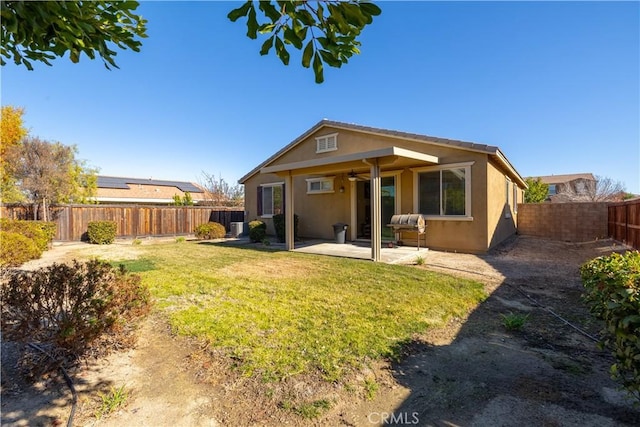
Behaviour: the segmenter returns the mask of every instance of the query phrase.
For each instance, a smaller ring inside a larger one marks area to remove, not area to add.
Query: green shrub
[[[1,289],[1,325],[4,339],[21,342],[34,342],[58,357],[55,361],[49,360],[39,366],[33,363],[30,370],[49,371],[88,352],[107,351],[111,348],[121,348],[132,344],[136,321],[148,313],[150,306],[150,292],[141,283],[140,276],[128,274],[124,268],[116,268],[105,262],[94,260],[84,263],[74,261],[71,265],[57,264],[34,271],[21,271],[10,273],[3,281]]]
[[[19,233],[1,230],[0,233],[0,267],[13,267],[18,266],[30,260],[39,258],[41,256],[42,252],[33,240]]]
[[[510,312],[506,314],[499,314],[502,319],[503,326],[510,331],[518,331],[522,329],[529,318],[529,314],[523,314]]]
[[[4,231],[18,233],[32,240],[40,250],[40,253],[34,258],[39,258],[42,252],[48,249],[56,233],[56,224],[52,222],[19,220],[14,220],[3,218],[0,221],[0,229]]]
[[[279,242],[281,243],[285,242],[285,214],[277,214],[273,216],[273,220],[276,236]],[[297,214],[294,214],[294,241],[298,236],[298,225],[299,219]]]
[[[613,352],[616,362],[611,368],[612,377],[620,381],[630,394],[640,400],[640,251],[629,251],[622,255],[616,253],[589,261],[581,267],[581,276],[586,292],[582,297],[589,307],[591,313],[605,322],[601,346],[608,348]]]
[[[249,225],[249,235],[251,242],[262,242],[265,238],[267,225],[263,221],[257,220],[249,222],[248,227]]]
[[[87,230],[89,242],[93,244],[110,244],[114,242],[116,235],[117,229],[117,225],[115,221],[93,221],[88,223],[88,230]]]
[[[211,222],[197,225],[194,231],[196,238],[201,239],[215,239],[224,238],[226,234],[225,228],[222,224],[215,222]]]

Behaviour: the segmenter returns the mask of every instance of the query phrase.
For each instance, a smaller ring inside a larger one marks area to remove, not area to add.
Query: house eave
[[[497,148],[495,152],[489,155],[496,160],[508,173],[512,179],[516,181],[518,185],[524,189],[529,188],[524,179],[516,170],[511,164],[503,153]]]
[[[311,168],[326,166],[343,164],[351,162],[373,159],[400,157],[435,164],[439,164],[439,158],[435,156],[393,146],[375,150],[353,153],[339,156],[327,157],[319,159],[314,159],[271,166],[263,167],[259,170],[262,173],[278,173],[286,171],[299,171]]]

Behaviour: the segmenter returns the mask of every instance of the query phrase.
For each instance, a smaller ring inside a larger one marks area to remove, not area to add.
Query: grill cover
[[[393,215],[388,226],[393,228],[395,230],[403,229],[408,230],[416,230],[420,233],[424,233],[426,227],[426,223],[424,218],[422,214],[401,214],[397,215]]]

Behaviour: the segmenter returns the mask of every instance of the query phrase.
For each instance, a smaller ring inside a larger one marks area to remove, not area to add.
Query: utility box
[[[231,222],[230,225],[230,235],[235,238],[240,237],[243,233],[244,223],[242,222]]]

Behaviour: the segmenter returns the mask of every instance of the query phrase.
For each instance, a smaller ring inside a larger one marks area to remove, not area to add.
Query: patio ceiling
[[[355,153],[338,156],[327,157],[275,165],[261,168],[259,172],[263,173],[288,174],[297,175],[319,173],[327,171],[327,166],[332,166],[332,170],[346,170],[362,168],[364,166],[368,169],[364,162],[376,159],[379,165],[399,167],[403,163],[415,163],[415,161],[437,164],[439,163],[439,158],[432,155],[421,153],[406,149],[393,146],[376,150]]]

